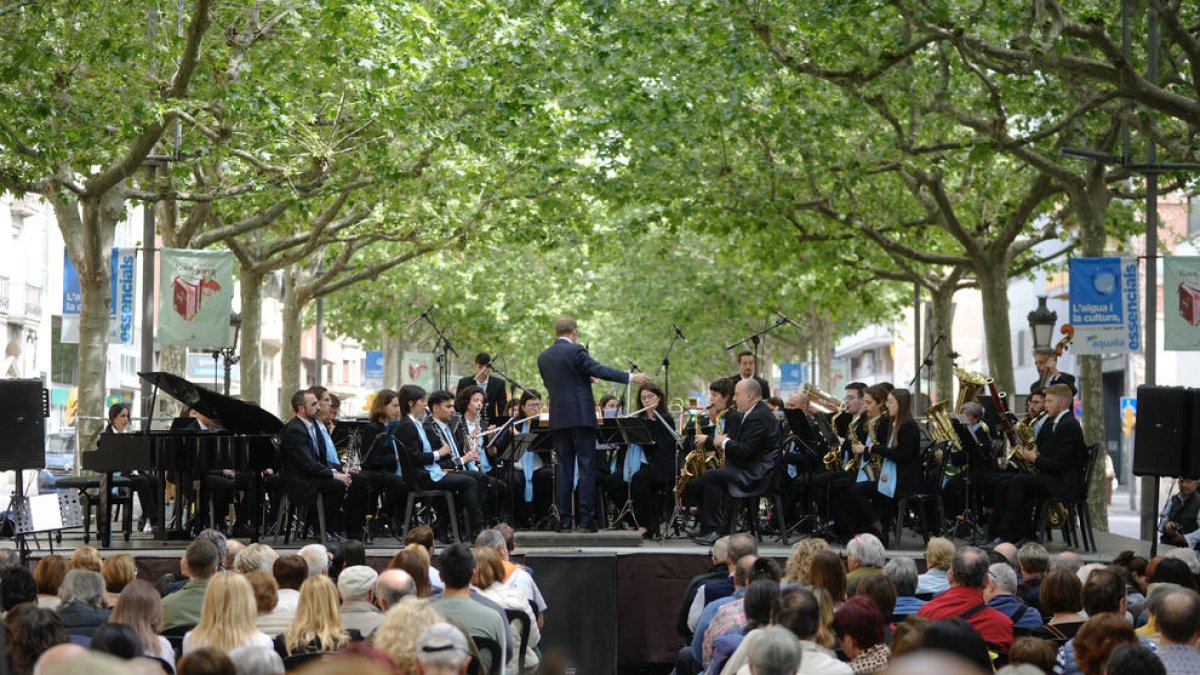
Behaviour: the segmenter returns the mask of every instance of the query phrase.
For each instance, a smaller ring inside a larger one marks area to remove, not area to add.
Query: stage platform
[[[709,570],[708,549],[681,538],[647,542],[634,532],[611,531],[566,533],[518,531],[515,558],[532,569],[549,606],[542,644],[545,651],[561,650],[577,663],[590,664],[585,673],[611,674],[671,663],[683,642],[676,629],[681,599],[691,578]],[[147,534],[135,534],[128,543],[118,536],[102,556],[123,551],[135,555],[140,578],[153,581],[165,574],[179,572],[179,560],[188,541],[156,541]],[[1149,542],[1096,531],[1097,553],[1079,552],[1085,562],[1109,562],[1122,550],[1132,550],[1143,556],[1149,555]],[[382,570],[402,544],[393,538],[379,538],[367,549],[368,563]],[[923,569],[924,544],[918,534],[907,532],[899,547],[887,550],[888,557],[909,556]],[[791,548],[776,539],[765,537],[759,552],[785,565]],[[82,531],[67,531],[53,551],[66,555],[83,543]],[[308,541],[295,541],[286,546],[268,538],[263,541],[282,552],[295,552]],[[50,552],[43,534],[40,549],[31,541],[31,565]],[[1056,539],[1046,543],[1052,553],[1065,549],[1056,531]],[[832,547],[844,556],[843,545]],[[12,541],[3,541],[0,546],[12,547]]]

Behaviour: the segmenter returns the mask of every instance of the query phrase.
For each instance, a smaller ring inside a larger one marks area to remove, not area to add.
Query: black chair
[[[129,478],[114,474],[109,485],[114,490],[109,499],[110,512],[108,516],[109,524],[120,517],[124,542],[130,541],[133,525],[133,487]],[[83,514],[84,532],[84,543],[89,545],[91,533],[91,519],[94,507],[98,507],[100,503],[98,492],[101,480],[96,476],[65,476],[56,479],[56,488],[77,489]],[[102,530],[99,520],[102,516],[96,512],[98,536]]]
[[[730,535],[737,533],[740,518],[743,513],[748,517],[748,531],[752,533],[758,542],[763,542],[759,525],[759,501],[764,497],[771,499],[775,510],[779,518],[779,528],[784,546],[790,545],[788,541],[788,529],[784,517],[784,501],[781,486],[781,475],[786,476],[786,470],[782,469],[781,456],[777,449],[773,455],[774,464],[767,478],[759,488],[746,497],[733,497],[734,502],[730,520]]]
[[[453,493],[447,490],[431,489],[425,489],[421,487],[418,476],[425,468],[415,466],[402,446],[397,454],[402,473],[408,492],[405,514],[401,529],[396,535],[401,541],[413,523],[414,509],[420,502],[421,508],[417,512],[433,506],[434,500],[441,499],[445,501],[450,520],[451,533],[455,541],[461,541],[456,505]]]
[[[481,673],[481,675],[501,675],[504,671],[504,666],[501,645],[495,640],[484,636],[472,635],[470,637],[481,654],[485,652],[489,653],[491,657],[491,664],[487,673]]]
[[[523,672],[525,665],[525,656],[531,631],[531,622],[528,614],[523,611],[514,609],[505,609],[507,619],[510,624],[514,621],[518,622],[519,627],[518,660],[518,670]]]
[[[336,652],[312,652],[304,653],[292,654],[283,659],[284,668],[288,672],[292,672],[309,663],[331,657],[336,656]]]
[[[165,629],[160,632],[161,636],[166,638],[171,645],[175,653],[177,661],[182,656],[183,650],[183,640],[186,633],[192,630],[195,626],[189,625],[187,626],[179,626]]]
[[[924,542],[927,544],[932,532],[926,520],[927,512],[930,505],[934,507],[936,514],[934,522],[940,525],[945,520],[943,503],[940,492],[925,493],[921,492],[899,499],[896,503],[896,510],[894,528],[894,539],[893,544],[898,550],[901,546],[904,521],[910,511],[915,514],[920,532]]]
[[[1037,532],[1039,543],[1043,542],[1050,529],[1048,522],[1048,514],[1053,505],[1060,504],[1067,510],[1067,516],[1062,525],[1063,536],[1068,546],[1078,548],[1082,545],[1085,551],[1096,551],[1096,547],[1088,503],[1088,493],[1096,460],[1102,451],[1101,444],[1092,444],[1086,448],[1084,463],[1084,471],[1081,478],[1082,482],[1079,491],[1080,497],[1070,501],[1059,497],[1050,497],[1041,501],[1038,509]]]
[[[276,508],[276,519],[272,541],[273,544],[277,542],[282,531],[285,546],[289,543],[291,538],[293,522],[299,520],[298,536],[302,536],[311,523],[309,518],[312,505],[293,504],[286,488],[280,490],[279,504]],[[326,516],[323,497],[319,493],[315,495],[315,510],[317,518],[318,532],[322,543],[327,542]],[[286,471],[280,450],[276,447],[275,454],[275,464],[281,477],[281,486],[287,482],[283,480],[283,475]],[[301,518],[301,508],[305,516]]]

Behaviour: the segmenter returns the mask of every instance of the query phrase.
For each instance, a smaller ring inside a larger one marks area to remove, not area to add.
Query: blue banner
[[[110,343],[134,344],[134,330],[136,287],[136,248],[113,248],[111,260],[111,291],[112,295],[110,307]]]
[[[785,396],[800,389],[803,384],[809,379],[809,367],[807,363],[784,363],[780,365],[781,373],[781,379],[779,391],[781,395]]]
[[[1077,354],[1108,354],[1141,350],[1141,325],[1136,258],[1106,258],[1076,258],[1069,261],[1070,323],[1075,327],[1075,336],[1072,347]]]
[[[363,386],[371,388],[377,388],[382,386],[384,375],[384,354],[382,350],[366,350],[363,365]]]
[[[64,247],[63,256],[63,311],[63,315],[79,315],[82,302],[80,282],[77,271]]]

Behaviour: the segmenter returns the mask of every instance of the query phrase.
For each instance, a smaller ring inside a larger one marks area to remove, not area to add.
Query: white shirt
[[[235,649],[248,646],[264,647],[273,650],[274,646],[272,638],[261,632],[257,632],[242,644],[235,647]],[[193,639],[194,631],[188,631],[185,635],[183,641],[182,653],[185,655],[209,645],[199,644]]]
[[[1052,432],[1056,430],[1057,425],[1064,415],[1066,415],[1071,411],[1068,409],[1066,409],[1061,412],[1054,418],[1052,428]]]
[[[532,602],[536,607],[538,612],[545,612],[547,605],[536,583],[528,571],[518,566],[503,585],[520,590],[526,598],[528,602]]]
[[[436,568],[430,566],[428,572],[431,588],[435,589],[440,592],[445,591],[445,586],[440,576],[440,571]]]

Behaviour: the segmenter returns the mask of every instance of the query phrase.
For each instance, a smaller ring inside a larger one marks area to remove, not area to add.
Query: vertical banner
[[[1141,325],[1136,258],[1073,258],[1069,265],[1070,323],[1075,327],[1075,337],[1071,347],[1076,354],[1108,354],[1141,350]]]
[[[1164,257],[1163,299],[1165,331],[1164,329],[1165,349],[1169,350],[1192,351],[1200,350],[1200,257]]]
[[[401,367],[402,371],[402,384],[414,384],[423,388],[427,391],[432,391],[435,387],[435,361],[433,352],[422,352],[404,351]]]
[[[781,374],[780,385],[780,395],[786,398],[788,394],[798,391],[801,387],[808,379],[808,363],[784,363],[780,365]]]
[[[384,371],[384,352],[381,350],[366,350],[363,365],[363,374],[362,378],[364,387],[372,389],[377,389],[383,387]]]
[[[112,252],[110,273],[111,277],[110,330],[109,340],[111,344],[134,344],[135,326],[134,328],[136,293],[136,248],[114,248]]]
[[[160,278],[158,324],[158,341],[164,345],[179,345],[207,349],[229,348],[229,323],[232,302],[234,257],[231,251],[202,251],[182,249],[162,249],[160,259]]]
[[[60,343],[65,344],[78,344],[79,318],[82,302],[80,281],[75,267],[64,246],[63,255],[63,285],[62,312],[63,316]]]

